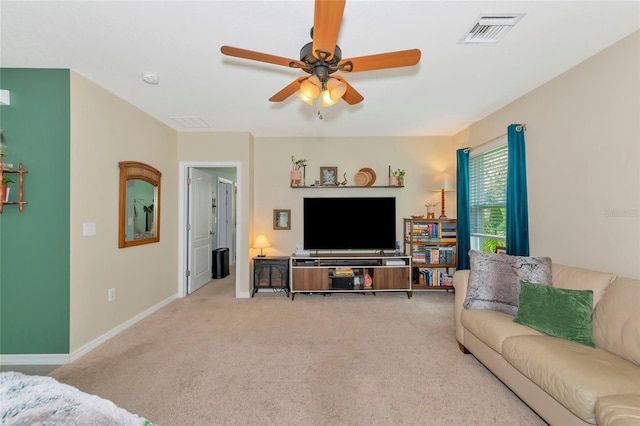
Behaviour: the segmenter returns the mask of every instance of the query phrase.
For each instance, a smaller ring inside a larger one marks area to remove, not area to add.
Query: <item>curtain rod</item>
[[[473,147],[468,147],[466,148],[467,152],[475,149],[479,149],[479,148],[489,144],[506,136],[507,136],[507,133],[504,133],[500,135]],[[516,127],[517,132],[518,131],[526,130],[526,124],[521,124]]]

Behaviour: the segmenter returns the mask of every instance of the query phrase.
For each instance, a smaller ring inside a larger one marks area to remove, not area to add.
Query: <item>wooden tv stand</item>
[[[352,254],[321,254],[306,256],[292,256],[290,264],[291,288],[290,290],[292,301],[297,293],[370,293],[396,291],[405,291],[408,297],[412,298],[411,273],[411,263],[410,256],[388,254]],[[364,281],[367,273],[371,278],[372,286],[367,288]]]

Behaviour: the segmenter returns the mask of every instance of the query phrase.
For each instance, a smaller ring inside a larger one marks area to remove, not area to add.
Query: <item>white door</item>
[[[187,290],[189,295],[211,280],[211,232],[212,207],[211,202],[211,176],[198,169],[190,168],[189,203],[189,212],[188,239],[190,243],[189,266],[190,275],[187,279]]]
[[[229,250],[230,263],[233,263],[234,255],[233,257],[234,249],[233,244],[234,240],[233,233],[233,193],[234,187],[232,182],[224,179],[220,178],[218,182],[218,247],[223,248],[228,248]]]

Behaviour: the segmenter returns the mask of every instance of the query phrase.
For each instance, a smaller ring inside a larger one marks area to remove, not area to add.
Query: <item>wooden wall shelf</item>
[[[0,213],[2,213],[5,205],[18,205],[19,212],[23,212],[24,206],[29,203],[24,200],[24,174],[29,172],[23,168],[23,162],[19,163],[19,167],[17,170],[4,168],[3,164],[0,158],[0,183],[3,179],[5,174],[18,174],[18,201],[4,201],[5,197],[4,190],[0,190]]]
[[[291,185],[290,188],[295,189],[342,189],[351,188],[368,189],[391,188],[397,189],[404,188],[404,186],[367,186],[345,185],[337,185],[333,186],[327,185],[297,186]]]

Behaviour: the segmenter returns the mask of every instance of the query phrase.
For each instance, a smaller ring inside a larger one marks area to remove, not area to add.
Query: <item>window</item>
[[[506,234],[506,202],[507,168],[508,151],[505,138],[500,146],[488,150],[471,156],[469,160],[469,193],[470,215],[471,249],[494,253],[496,246],[505,246]]]

